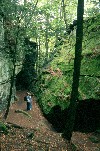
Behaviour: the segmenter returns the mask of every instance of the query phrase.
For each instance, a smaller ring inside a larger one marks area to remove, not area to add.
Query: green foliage
[[[3,132],[1,133],[8,134],[8,129],[4,123],[0,121],[0,133]]]
[[[68,86],[66,80],[66,79],[62,74],[59,78],[59,75],[52,75],[50,74],[45,77],[45,82],[42,86],[42,95],[43,95],[41,99],[41,104],[42,102],[43,109],[46,113],[49,112],[52,107],[56,105],[60,105],[62,108],[63,110],[67,105],[68,107],[69,101],[70,88],[68,89],[65,88]]]
[[[100,12],[99,3],[100,3],[99,0],[92,0],[94,1],[91,0],[89,1],[85,1],[85,5],[86,3],[85,8],[86,8],[85,11],[85,15],[91,17],[91,16],[95,16],[96,14]]]
[[[37,72],[42,76],[37,80],[39,80],[36,84],[35,91],[39,100],[39,102],[42,108],[46,113],[50,111],[52,107],[56,105],[60,105],[63,109],[69,105],[69,100],[70,98],[73,74],[73,70],[75,42],[75,29],[69,36],[66,34],[66,30],[64,16],[64,11],[62,7],[62,4],[60,0],[56,1],[40,1],[36,6],[34,2],[26,2],[24,5],[13,2],[4,1],[3,5],[2,10],[5,16],[9,19],[12,26],[4,30],[10,33],[8,37],[12,37],[13,40],[17,38],[17,45],[16,60],[20,55],[19,51],[24,49],[23,42],[23,37],[29,37],[33,40],[37,41],[38,45],[38,58],[36,66]],[[100,75],[99,71],[99,59],[100,53],[99,55],[100,43],[99,35],[100,21],[100,14],[98,14],[94,11],[93,7],[88,9],[88,16],[84,21],[84,31],[83,50],[82,59],[81,72],[79,90],[79,98],[81,99],[94,98],[98,99],[100,90],[99,89],[99,80],[98,76]],[[65,2],[65,11],[67,23],[68,26],[76,17],[76,9],[77,1],[75,0],[71,1],[69,0]],[[45,72],[41,69],[45,63],[46,65]],[[97,7],[97,3],[95,3],[96,9]],[[29,52],[29,48],[25,48],[28,49],[27,53]],[[12,54],[15,54],[13,50]],[[51,59],[51,61],[48,60]],[[17,35],[18,32],[18,37]],[[12,42],[11,45],[12,47]]]
[[[100,23],[99,25],[100,19],[100,13],[98,14],[94,15],[96,16],[86,18],[84,21],[84,33],[83,46],[83,50],[84,48],[83,54],[92,53],[94,54],[99,52],[98,46],[99,47],[100,45],[100,40],[99,42],[100,35],[99,37],[100,33],[99,31],[100,27]]]
[[[79,89],[80,93],[80,97],[81,99],[94,98],[99,99],[99,81],[100,69],[100,65],[98,53],[96,58],[96,55],[95,57],[91,56],[94,55],[92,54],[89,56],[84,56],[83,60],[82,61],[81,69],[80,84]]]
[[[33,139],[34,137],[34,132],[30,132],[29,134],[28,132],[27,138],[29,139]]]
[[[97,129],[95,132],[98,134],[100,134],[100,129]]]
[[[67,52],[66,59],[65,58],[65,52],[60,54],[60,56],[55,58],[50,65],[51,65],[51,69],[49,66],[44,73],[43,71],[43,73],[41,81],[41,85],[38,85],[39,89],[40,88],[37,94],[39,101],[39,103],[44,112],[47,113],[51,110],[52,107],[56,105],[60,105],[62,109],[63,109],[69,105],[69,102],[71,90],[72,81],[73,71],[73,57],[75,57],[70,54],[73,52],[70,52],[68,56]],[[99,99],[99,77],[100,73],[97,71],[100,71],[99,68],[100,67],[99,62],[99,57],[96,53],[94,57],[92,52],[92,54],[88,56],[88,52],[87,51],[87,55],[84,55],[82,60],[81,71],[80,79],[79,92],[79,99],[82,100],[91,98],[98,99]],[[62,55],[63,53],[64,55],[64,56]],[[58,70],[59,72],[56,71]],[[60,75],[59,73],[60,71]]]
[[[37,95],[39,100],[39,105],[40,103],[42,109],[46,114],[50,111],[52,107],[56,105],[60,105],[62,109],[69,106],[70,101],[69,103],[70,98],[73,76],[74,50],[75,40],[74,42],[75,37],[76,36],[72,35],[69,40],[66,37],[62,46],[59,50],[54,57],[52,61],[42,73],[41,83],[42,84],[38,85],[37,91],[38,91]],[[80,81],[79,88],[79,100],[89,99],[90,98],[99,99],[100,95],[99,85],[100,65],[100,60],[99,62],[100,56],[99,50],[100,48],[99,42],[99,38],[95,40],[96,36],[99,37],[99,34],[97,29],[99,28],[99,18],[98,20],[95,16],[94,21],[91,25],[90,22],[93,19],[90,19],[84,23],[84,34],[83,49],[81,67]],[[91,30],[95,29],[96,31],[95,33]],[[89,26],[88,30],[87,28],[88,24]],[[92,36],[92,32],[93,32],[93,38]],[[90,30],[90,25],[91,27],[91,29]],[[86,41],[84,40],[87,39]]]
[[[72,150],[73,151],[77,151],[77,147],[78,149],[77,145],[73,144],[71,144]]]
[[[98,138],[95,136],[90,136],[89,138],[92,143],[99,143],[100,142]]]

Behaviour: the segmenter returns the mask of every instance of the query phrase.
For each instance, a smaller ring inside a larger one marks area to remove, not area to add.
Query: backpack
[[[27,101],[27,96],[25,96],[24,99],[24,101]]]

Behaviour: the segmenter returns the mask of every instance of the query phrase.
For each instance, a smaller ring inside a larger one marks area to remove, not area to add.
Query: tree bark
[[[66,1],[62,0],[62,6],[64,18],[65,25],[66,27],[66,32],[68,28],[67,20],[66,11],[65,7],[66,8],[65,2]]]
[[[63,132],[63,137],[67,139],[70,143],[71,139],[74,126],[75,116],[77,103],[78,95],[79,79],[80,75],[81,59],[82,47],[83,31],[83,21],[84,5],[84,0],[78,0],[77,15],[77,23],[76,38],[75,52],[74,67],[73,78],[72,89],[70,103],[69,108],[68,119],[67,123],[65,127],[66,127],[64,133]]]

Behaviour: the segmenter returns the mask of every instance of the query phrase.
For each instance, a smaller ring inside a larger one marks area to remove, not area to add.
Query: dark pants
[[[29,102],[27,102],[27,110],[30,110],[32,108],[32,104]]]

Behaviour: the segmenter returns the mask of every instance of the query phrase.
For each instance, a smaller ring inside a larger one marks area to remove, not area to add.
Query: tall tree
[[[49,19],[49,15],[47,13],[46,19],[46,23],[45,36],[45,40],[46,38],[45,43],[46,52],[45,57],[45,63],[48,59],[48,51],[49,47],[48,43],[49,45],[48,38],[48,31]]]
[[[68,24],[67,19],[65,5],[66,7],[65,2],[66,1],[62,0],[62,5],[64,17],[65,27],[66,25],[66,32],[68,28]]]
[[[77,15],[77,23],[76,38],[75,52],[74,67],[73,78],[72,89],[70,103],[69,107],[68,120],[66,126],[66,128],[63,134],[63,135],[69,142],[71,139],[74,126],[75,116],[77,103],[78,95],[79,79],[80,75],[81,59],[82,48],[83,32],[83,21],[84,5],[84,0],[78,0]]]

